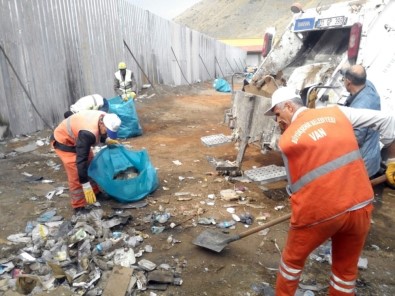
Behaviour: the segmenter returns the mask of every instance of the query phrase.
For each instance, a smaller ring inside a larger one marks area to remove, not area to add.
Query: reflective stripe
[[[96,100],[94,96],[95,95],[91,95],[92,98],[94,103],[94,107],[96,107],[98,105]]]
[[[280,266],[281,264],[281,268],[282,266],[287,272],[296,274],[301,272],[303,270],[299,269],[296,269],[288,266],[284,263],[282,259],[281,258]]]
[[[356,281],[355,280],[349,281],[345,281],[341,279],[332,273],[332,277],[334,280],[335,281],[341,284],[351,286],[355,286]]]
[[[331,280],[330,283],[330,284],[334,289],[339,291],[345,293],[353,294],[355,292],[355,288],[351,288],[349,289],[343,288],[339,286]]]
[[[348,164],[362,157],[360,154],[359,149],[353,151],[327,163],[309,172],[302,177],[296,182],[290,185],[292,193],[294,193],[301,189],[302,187],[320,177],[339,168]]]
[[[282,259],[281,259],[279,271],[282,276],[288,280],[293,280],[291,281],[298,280],[300,277],[300,275],[302,271],[301,269],[296,269],[288,266],[284,263]],[[283,269],[288,273],[286,273],[281,269]]]
[[[280,269],[279,272],[283,277],[290,281],[294,281],[299,280],[299,276],[291,276],[284,272]]]
[[[350,208],[348,211],[354,211],[362,208],[366,206],[371,203],[374,199],[372,196],[372,199],[362,202]]]
[[[75,137],[72,131],[71,124],[71,117],[68,117],[66,122],[66,126],[68,134],[71,138],[75,140]]]

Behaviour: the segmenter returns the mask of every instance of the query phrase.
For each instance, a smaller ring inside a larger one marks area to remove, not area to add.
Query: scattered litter
[[[254,283],[251,285],[251,289],[258,295],[274,296],[274,289],[271,287],[270,287],[269,283],[263,282],[259,283]]]
[[[216,226],[219,228],[229,228],[235,225],[236,223],[237,222],[233,220],[229,220],[227,221],[223,221],[217,224]]]
[[[226,209],[228,213],[234,214],[235,212],[235,208],[231,207],[230,207]]]
[[[163,226],[152,226],[151,228],[151,232],[154,234],[158,234],[164,231],[165,229],[165,227]]]
[[[268,228],[264,229],[258,232],[258,235],[265,236],[269,233],[270,229],[271,228]]]
[[[127,250],[126,251],[122,248],[123,249],[116,249],[114,252],[114,258],[113,260],[115,265],[119,265],[125,267],[129,267],[136,262],[135,256],[134,252],[132,248],[130,248]]]
[[[138,266],[139,266],[143,269],[147,271],[151,271],[155,269],[156,268],[156,264],[146,259],[143,259],[138,262]]]
[[[226,201],[238,200],[239,199],[239,195],[237,194],[235,190],[231,189],[223,189],[225,190],[221,190],[220,193],[221,199],[225,200]]]
[[[199,218],[197,223],[203,225],[208,225],[212,224],[215,225],[216,223],[215,219],[210,217],[211,218],[202,217],[200,218]]]
[[[328,288],[328,285],[324,285],[319,283],[313,284],[315,285],[299,283],[299,287],[304,290],[315,291],[317,292],[325,289]],[[309,295],[308,293],[307,295]],[[314,296],[314,293],[313,294]]]
[[[173,195],[178,196],[183,196],[190,195],[190,192],[177,192]]]
[[[232,214],[233,221],[234,219],[237,223],[238,222],[240,221],[240,217],[238,215],[234,214]]]
[[[1,275],[7,272],[9,272],[16,266],[12,263],[14,262],[8,262],[0,264],[0,275]]]
[[[41,183],[47,183],[45,184],[54,183],[54,181],[52,180],[47,179],[43,179],[42,181],[41,179]]]
[[[179,160],[175,160],[171,162],[174,162],[172,163],[178,166],[181,166],[182,164]]]
[[[365,258],[360,257],[358,261],[358,268],[361,269],[366,270],[368,266],[368,260],[369,259]]]
[[[31,237],[26,236],[26,233],[16,233],[18,234],[13,234],[8,236],[7,239],[9,241],[15,243],[29,243],[31,241]]]
[[[240,222],[241,222],[248,225],[252,225],[253,221],[254,221],[254,217],[248,212],[244,213],[239,216],[240,218]]]
[[[286,206],[280,205],[278,207],[277,205],[274,209],[277,211],[278,211],[284,208]]]
[[[216,198],[215,194],[209,194],[208,197],[210,199],[215,199]]]

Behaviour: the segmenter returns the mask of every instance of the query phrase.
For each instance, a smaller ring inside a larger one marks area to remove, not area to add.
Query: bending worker
[[[118,66],[118,71],[113,75],[115,75],[114,82],[114,90],[117,94],[121,96],[124,101],[126,101],[131,98],[132,99],[134,99],[136,95],[136,84],[133,72],[127,68],[126,64],[124,62],[120,62]]]
[[[91,180],[89,180],[87,171],[90,163],[93,157],[93,153],[91,147],[100,143],[105,143],[109,145],[119,143],[116,139],[118,130],[121,124],[120,118],[115,114],[108,114],[102,111],[91,110],[78,112],[65,119],[58,125],[54,131],[54,140],[52,143],[56,153],[62,161],[67,174],[71,204],[74,209],[83,207],[87,204],[91,204],[96,202],[96,196],[99,192],[98,186]]]
[[[70,116],[83,110],[98,110],[106,112],[108,112],[109,106],[108,100],[100,95],[98,94],[92,94],[94,95],[90,95],[82,97],[78,100],[72,105],[70,107],[70,111],[66,111],[64,114],[64,118],[66,118]]]
[[[366,79],[367,75],[365,69],[362,65],[353,65],[344,71],[344,84],[346,89],[350,94],[345,103],[345,106],[356,108],[370,109],[375,110],[380,110],[380,97],[371,81]],[[366,168],[370,177],[373,177],[380,170],[381,156],[381,150],[379,138],[379,132],[368,128],[355,128],[354,131]]]
[[[355,286],[358,270],[357,265],[371,222],[372,203],[374,195],[353,131],[353,127],[370,127],[379,130],[383,144],[387,146],[390,157],[387,167],[386,175],[389,182],[395,185],[395,118],[378,111],[335,106],[317,109],[309,109],[304,107],[300,96],[292,88],[284,87],[278,89],[273,93],[271,107],[264,115],[275,115],[277,123],[282,123],[285,129],[279,140],[279,146],[287,169],[292,215],[286,244],[283,251],[276,284],[276,295],[294,295],[306,260],[310,253],[328,239],[332,240],[332,273],[330,278],[329,295],[355,295]]]

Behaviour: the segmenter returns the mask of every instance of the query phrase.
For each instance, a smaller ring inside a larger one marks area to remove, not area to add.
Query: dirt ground
[[[126,210],[134,217],[125,228],[134,228],[150,236],[143,241],[153,247],[152,253],[145,253],[143,257],[157,264],[165,263],[184,262],[181,276],[183,281],[181,286],[169,286],[166,291],[153,291],[158,295],[271,295],[268,288],[264,293],[262,287],[265,282],[273,289],[281,251],[286,240],[288,221],[272,227],[268,233],[254,234],[232,243],[219,253],[213,252],[192,244],[193,240],[206,229],[215,229],[214,225],[209,226],[197,224],[198,219],[204,217],[213,218],[218,222],[232,219],[227,209],[232,206],[238,215],[248,212],[255,218],[267,216],[267,222],[290,212],[287,197],[265,195],[261,184],[236,181],[217,174],[214,167],[208,162],[207,157],[235,160],[238,152],[234,142],[214,147],[208,147],[202,144],[201,137],[218,134],[231,135],[231,130],[223,123],[224,111],[231,107],[231,94],[215,92],[208,82],[185,87],[165,87],[149,90],[156,95],[136,101],[136,107],[144,135],[121,141],[137,150],[146,148],[153,164],[157,169],[160,182],[160,188],[144,199],[149,204],[143,208]],[[1,213],[0,250],[2,259],[8,254],[19,250],[6,239],[9,235],[24,231],[27,222],[35,219],[48,208],[56,208],[58,214],[69,220],[73,214],[66,193],[49,200],[45,197],[48,192],[60,186],[67,186],[64,169],[56,170],[50,165],[62,163],[47,144],[28,152],[13,152],[18,148],[48,137],[51,132],[48,130],[0,141],[0,152],[5,158],[0,160],[0,195]],[[357,295],[395,295],[394,221],[395,213],[395,191],[387,187],[380,187],[377,191],[371,229],[362,256],[368,260],[367,270],[360,270],[357,286]],[[308,259],[302,278],[303,283],[316,287],[320,285],[327,286],[330,270],[329,263]],[[277,152],[262,154],[258,147],[249,144],[242,165],[243,170],[273,164],[282,165],[281,158]],[[172,214],[163,233],[152,235],[149,224],[143,221],[150,213],[166,209]],[[236,189],[242,192],[239,201],[225,201],[220,198],[220,191],[226,189]],[[23,172],[54,181],[53,183],[29,182]],[[264,185],[274,193],[285,187],[285,181]],[[228,229],[229,233],[236,234],[249,229],[239,221],[234,229]],[[103,200],[101,205],[105,212],[109,212],[116,202],[112,200]],[[327,289],[315,291],[315,295],[326,295]],[[151,295],[149,290],[139,291],[136,295]],[[167,242],[170,235],[179,242],[172,244]],[[256,218],[250,228],[260,225]],[[168,225],[172,222],[178,226],[172,228]],[[182,165],[173,164],[177,159]],[[181,191],[190,194],[180,196]],[[278,206],[284,206],[279,210],[274,209]]]

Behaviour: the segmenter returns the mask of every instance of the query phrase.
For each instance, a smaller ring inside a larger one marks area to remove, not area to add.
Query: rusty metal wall
[[[239,49],[233,48],[202,34],[168,20],[163,19],[145,10],[136,7],[124,0],[0,0],[0,126],[9,125],[9,131],[11,135],[33,132],[48,127],[52,128],[57,125],[70,105],[82,96],[97,93],[109,98],[114,97],[113,84],[114,73],[120,61],[125,61],[130,69],[134,71],[139,87],[150,81],[155,84],[182,85],[199,81],[204,81],[231,74],[231,66],[240,68],[240,64],[245,63],[246,53]],[[129,47],[135,60],[124,45],[124,40]],[[24,92],[23,87],[27,89],[28,95]],[[148,78],[143,74],[140,66]]]

